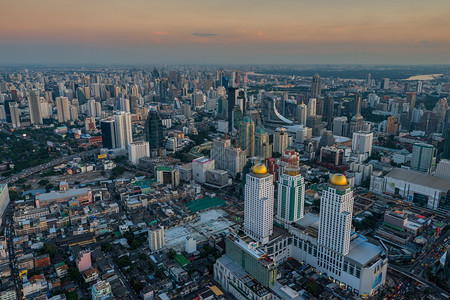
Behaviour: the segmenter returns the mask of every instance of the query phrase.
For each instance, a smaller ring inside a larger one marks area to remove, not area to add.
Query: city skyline
[[[350,0],[343,2],[320,1],[311,3],[284,1],[274,3],[266,1],[248,1],[241,3],[234,1],[204,1],[198,0],[187,2],[168,1],[153,3],[138,0],[131,3],[97,1],[86,6],[87,2],[68,3],[62,6],[48,0],[38,2],[8,2],[2,5],[6,11],[19,11],[22,20],[19,24],[13,14],[6,14],[0,21],[0,37],[2,44],[0,51],[0,64],[52,63],[59,64],[81,63],[94,64],[191,63],[196,64],[227,63],[318,64],[362,64],[441,64],[450,63],[450,39],[448,35],[450,2],[437,0],[432,2],[412,1],[406,3],[392,3],[385,1],[369,4]]]

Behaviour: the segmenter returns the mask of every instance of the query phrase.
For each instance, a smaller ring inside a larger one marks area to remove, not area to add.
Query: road
[[[16,292],[17,299],[21,299],[23,298],[22,287],[22,283],[19,277],[19,271],[16,264],[16,261],[14,245],[13,241],[14,237],[13,217],[13,213],[8,216],[9,221],[5,228],[5,236],[7,237],[7,241],[9,253],[10,265],[12,277],[14,281]]]
[[[66,163],[76,157],[85,157],[90,155],[99,153],[100,149],[94,149],[66,156],[62,156],[44,164],[26,169],[21,172],[21,173],[13,175],[10,177],[0,182],[1,183],[5,184],[5,183],[9,184],[14,183],[20,179],[25,178],[53,167],[62,163]]]

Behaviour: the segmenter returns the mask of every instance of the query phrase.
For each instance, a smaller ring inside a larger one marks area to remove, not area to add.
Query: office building
[[[70,103],[68,98],[66,97],[57,97],[56,100],[57,109],[58,121],[60,123],[64,123],[70,121],[71,117],[70,116],[70,112],[69,107],[70,109]]]
[[[294,140],[298,143],[303,143],[306,141],[307,141],[311,140],[312,136],[312,129],[307,127],[301,127],[297,129],[296,134],[296,140]]]
[[[3,216],[6,209],[8,205],[10,200],[9,196],[9,192],[8,185],[6,184],[0,184],[0,225],[3,225]]]
[[[315,98],[310,98],[308,103],[307,106],[307,117],[314,116],[316,115],[317,101],[317,99]]]
[[[313,77],[312,80],[311,90],[311,94],[313,98],[319,98],[321,95],[321,90],[322,80],[319,75],[319,74],[316,73]]]
[[[392,135],[396,135],[398,134],[398,130],[399,126],[398,120],[397,118],[393,116],[389,116],[387,120],[386,127],[386,133]]]
[[[169,82],[167,78],[164,78],[160,80],[159,85],[159,90],[160,102],[163,103],[169,103]]]
[[[9,117],[11,121],[10,123],[11,123],[13,128],[18,128],[21,126],[20,119],[19,106],[17,102],[9,102],[9,106],[8,104],[9,110]],[[8,113],[7,116],[7,121],[8,119]]]
[[[320,136],[322,131],[322,117],[320,116],[315,115],[313,116],[308,116],[307,119],[306,126],[312,130],[312,135],[315,136]]]
[[[206,172],[210,170],[213,170],[215,165],[214,159],[210,159],[205,157],[202,157],[195,159],[192,161],[192,165],[193,179],[194,180],[199,183],[205,183],[206,181]]]
[[[116,148],[121,148],[126,149],[128,148],[128,144],[132,143],[133,139],[132,134],[132,129],[131,114],[126,112],[120,112],[115,115],[114,116],[115,128]]]
[[[407,92],[406,95],[406,103],[410,104],[409,105],[409,110],[412,112],[415,106],[416,100],[416,92]]]
[[[350,122],[350,129],[349,133],[351,137],[354,132],[359,132],[364,130],[365,123],[363,118],[360,112],[361,110],[361,96],[359,95],[357,95],[357,102],[356,113],[352,118]]]
[[[159,114],[156,110],[152,108],[149,112],[145,125],[145,129],[146,141],[149,142],[149,151],[151,157],[155,157],[159,156],[161,148],[163,144],[163,127],[161,119]]]
[[[302,125],[306,125],[307,113],[307,107],[302,101],[302,104],[298,105],[297,108],[297,119],[298,123]]]
[[[115,121],[112,119],[106,119],[100,121],[100,127],[102,135],[102,142],[103,148],[112,149],[118,148],[117,144],[116,143],[116,130]]]
[[[28,103],[30,118],[30,123],[33,125],[38,125],[43,123],[41,109],[39,94],[40,93],[36,90],[32,90],[34,91],[31,91],[29,96],[28,99]]]
[[[157,251],[161,249],[165,246],[164,233],[164,226],[160,226],[153,228],[149,228],[148,233],[148,235],[149,247],[151,251]]]
[[[241,122],[239,126],[238,137],[237,135],[238,141],[238,143],[241,148],[246,151],[246,155],[252,158],[255,154],[255,123],[250,116],[245,116]]]
[[[266,159],[272,157],[272,145],[270,144],[269,135],[264,129],[261,125],[256,127],[255,138],[255,156],[260,156],[265,158]]]
[[[214,159],[215,164],[215,168],[221,170],[226,170],[228,166],[228,162],[225,153],[227,148],[231,147],[231,141],[227,134],[223,139],[219,138],[214,139],[210,154],[210,158]]]
[[[348,133],[348,121],[347,117],[335,117],[333,120],[333,135],[346,137]]]
[[[298,161],[296,165],[291,165],[289,164],[284,168],[283,173],[278,181],[278,196],[276,218],[279,222],[285,224],[295,222],[302,218],[304,214],[304,195],[305,191],[304,178],[299,174]]]
[[[263,165],[255,165],[252,169],[250,173],[247,174],[246,179],[244,195],[244,229],[245,233],[262,244],[268,243],[270,235],[273,233],[273,220],[274,198],[274,194],[273,175],[269,174],[267,168]]]
[[[326,146],[328,147],[324,147],[320,148],[320,163],[325,164],[330,164],[333,166],[340,166],[343,164],[344,160],[344,151],[342,148],[338,148],[333,146]]]
[[[381,84],[381,88],[382,90],[386,90],[389,89],[390,82],[389,78],[383,78]]]
[[[433,175],[440,177],[450,179],[450,160],[446,159],[441,159],[437,165],[436,167],[435,174]]]
[[[128,158],[131,163],[135,165],[138,165],[139,161],[139,159],[150,156],[149,147],[148,142],[142,141],[138,142],[133,142],[128,144]]]
[[[155,168],[156,178],[156,179],[159,184],[170,185],[173,189],[177,188],[180,182],[180,174],[179,169],[171,167],[165,166],[159,166]]]
[[[225,157],[227,162],[227,166],[225,170],[233,177],[236,178],[240,173],[241,175],[246,162],[246,151],[245,151],[238,147],[228,147],[225,151]]]
[[[336,145],[335,144],[336,140],[333,135],[332,131],[328,130],[324,130],[320,139],[319,147],[323,147]]]
[[[435,146],[423,143],[415,143],[412,150],[411,168],[419,170],[428,173],[430,173],[434,167],[436,163],[435,150]]]
[[[188,104],[182,104],[181,110],[182,108],[182,113],[185,117],[189,119],[190,118],[192,117],[191,106]]]
[[[369,132],[368,132],[355,132],[353,133],[352,146],[352,151],[357,154],[366,154],[368,158],[372,153],[373,133]]]
[[[277,153],[282,154],[284,151],[288,146],[289,141],[289,137],[287,132],[285,128],[278,127],[275,131],[273,135],[273,152]]]

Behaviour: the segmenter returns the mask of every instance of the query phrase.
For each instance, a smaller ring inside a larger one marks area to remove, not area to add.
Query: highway
[[[14,183],[20,179],[29,177],[30,176],[63,163],[69,162],[71,160],[76,157],[85,157],[90,155],[99,153],[100,149],[94,149],[66,156],[62,156],[44,164],[26,169],[21,172],[22,173],[12,175],[12,176],[0,182],[4,184],[9,184]]]

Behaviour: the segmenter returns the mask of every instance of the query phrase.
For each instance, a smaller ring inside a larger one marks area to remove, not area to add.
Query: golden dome
[[[268,171],[265,165],[263,164],[259,165],[255,165],[252,169],[252,173],[257,174],[266,174]]]
[[[347,180],[345,176],[341,174],[336,174],[332,176],[330,182],[332,184],[340,186],[343,186],[348,184]]]

